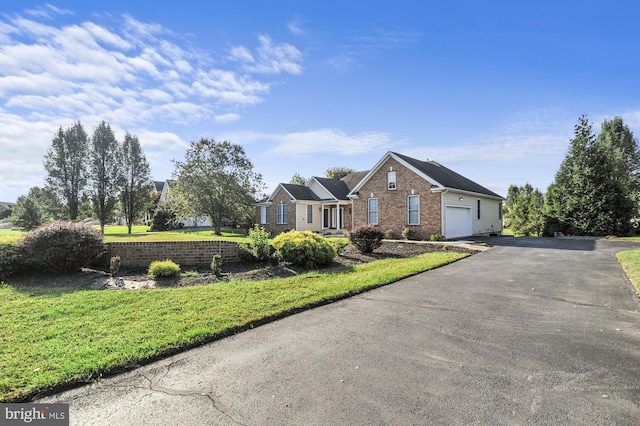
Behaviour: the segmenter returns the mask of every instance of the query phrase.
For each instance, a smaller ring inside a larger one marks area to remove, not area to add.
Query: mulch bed
[[[210,268],[182,266],[182,272],[191,271],[197,272],[196,276],[186,276],[162,278],[156,279],[151,286],[156,288],[193,286],[234,279],[264,280],[272,278],[293,276],[308,271],[302,268],[277,265],[263,265],[247,263],[224,264],[220,275],[213,274]],[[345,267],[387,258],[401,258],[410,257],[425,253],[444,250],[470,252],[474,251],[453,245],[449,246],[417,242],[399,242],[383,242],[382,246],[369,254],[363,254],[359,252],[351,245],[344,247],[329,268]],[[89,289],[97,278],[108,276],[105,272],[91,269],[85,269],[77,274],[59,276],[48,274],[25,274],[13,276],[8,280],[14,287],[71,287]],[[121,270],[116,276],[131,282],[137,282],[147,287],[150,279],[145,269],[134,270]]]

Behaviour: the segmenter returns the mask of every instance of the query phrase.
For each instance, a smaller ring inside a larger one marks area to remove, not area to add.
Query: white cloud
[[[269,153],[273,155],[282,155],[296,157],[317,154],[328,154],[352,156],[386,149],[392,143],[388,134],[377,132],[366,132],[350,135],[339,129],[319,129],[315,130],[287,133],[283,134],[271,133],[245,132],[232,135],[229,139],[241,144],[268,142],[274,145],[268,148]]]
[[[141,22],[128,15],[114,18],[103,16],[100,22],[89,20],[62,24],[56,17],[65,16],[65,22],[72,20],[71,12],[48,5],[17,15],[0,15],[0,150],[3,164],[0,168],[0,198],[14,199],[39,180],[42,185],[42,160],[54,131],[61,125],[66,128],[78,119],[85,123],[89,132],[102,120],[109,122],[113,128],[136,129],[144,146],[143,135],[154,138],[150,145],[157,164],[166,164],[166,153],[177,153],[186,146],[174,132],[164,132],[174,126],[184,126],[207,122],[230,123],[240,119],[240,108],[263,102],[273,83],[264,79],[265,75],[283,73],[298,74],[302,72],[302,58],[297,48],[288,43],[273,43],[266,34],[259,37],[259,46],[253,54],[246,48],[238,46],[231,52],[237,62],[225,68],[222,61],[212,59],[217,52],[204,52],[193,46],[183,37],[158,24]],[[17,194],[17,182],[24,182]],[[256,59],[251,66],[252,54]]]
[[[259,40],[260,44],[254,56],[246,47],[236,46],[231,49],[231,59],[241,62],[244,70],[251,73],[268,74],[278,74],[284,72],[296,75],[302,74],[303,69],[300,63],[302,62],[302,56],[299,50],[293,45],[286,43],[274,44],[269,36],[264,35],[260,35]]]

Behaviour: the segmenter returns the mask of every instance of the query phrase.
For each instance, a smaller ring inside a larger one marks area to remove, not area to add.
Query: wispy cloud
[[[329,63],[336,68],[340,70],[345,70],[350,67],[360,64],[366,57],[376,55],[388,50],[405,48],[405,47],[418,42],[422,39],[423,33],[418,31],[400,30],[395,30],[382,28],[378,28],[370,31],[353,31],[345,36],[344,41],[337,47],[338,53],[329,59]]]
[[[288,133],[272,133],[244,132],[231,135],[232,140],[247,144],[268,143],[269,147],[265,148],[271,155],[294,157],[302,157],[317,154],[328,154],[352,156],[377,151],[390,145],[392,140],[388,134],[379,132],[364,132],[350,135],[339,129],[326,128],[321,129]]]
[[[244,70],[251,73],[266,74],[271,74],[288,73],[298,75],[302,73],[303,69],[301,64],[302,60],[302,56],[299,50],[293,45],[286,43],[274,43],[269,36],[263,35],[259,35],[259,45],[254,55],[248,48],[241,46],[237,46],[231,49],[231,58],[241,63]]]
[[[273,83],[267,79],[271,74],[302,74],[302,56],[296,47],[287,43],[276,43],[267,35],[259,35],[255,50],[239,45],[231,51],[237,61],[224,64],[224,52],[205,52],[193,46],[182,36],[156,23],[142,22],[129,15],[117,17],[102,16],[97,20],[73,22],[73,12],[48,5],[28,10],[21,15],[0,15],[0,151],[2,155],[0,171],[0,195],[5,191],[19,169],[22,180],[26,182],[25,176],[43,176],[41,164],[34,166],[33,158],[42,158],[56,129],[79,120],[91,127],[104,119],[115,128],[136,129],[144,146],[143,134],[154,138],[151,148],[160,149],[159,144],[166,144],[164,149],[173,149],[181,138],[171,132],[163,133],[175,125],[190,125],[206,122],[227,123],[240,120],[242,111],[249,106],[263,102]],[[22,150],[27,143],[30,148],[27,156]],[[64,23],[55,17],[65,16]]]

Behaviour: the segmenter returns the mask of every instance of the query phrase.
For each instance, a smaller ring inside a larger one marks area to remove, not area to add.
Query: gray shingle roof
[[[310,188],[304,185],[290,184],[281,183],[283,188],[290,193],[294,200],[308,200],[319,201],[320,199]]]
[[[333,195],[335,199],[342,200],[348,200],[347,195],[350,191],[348,187],[344,181],[335,179],[331,179],[319,177],[314,177],[317,181]]]
[[[350,191],[369,173],[369,169],[365,171],[361,171],[352,173],[342,178],[341,180],[344,181]]]
[[[501,196],[461,175],[433,161],[421,161],[398,153],[392,152],[392,154],[396,156],[426,175],[429,176],[445,187],[455,189],[502,198]]]

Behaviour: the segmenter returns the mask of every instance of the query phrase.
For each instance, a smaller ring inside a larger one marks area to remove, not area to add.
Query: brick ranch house
[[[416,238],[429,239],[432,234],[439,234],[449,239],[488,234],[500,234],[502,230],[502,205],[504,198],[484,187],[433,161],[423,161],[393,152],[387,152],[371,170],[353,173],[339,180],[316,177],[311,178],[305,185],[279,184],[270,196],[256,204],[256,222],[273,235],[290,230],[308,230],[325,234],[337,233],[367,224],[377,226],[384,232],[391,231],[399,237],[405,228],[412,230]]]

